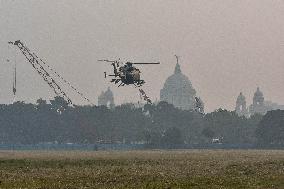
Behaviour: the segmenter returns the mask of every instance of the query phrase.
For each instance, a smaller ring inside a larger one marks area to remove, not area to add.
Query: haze
[[[17,61],[18,71],[18,85],[17,100],[32,102],[41,97],[46,99],[51,98],[55,95],[18,51],[9,50],[6,42],[20,39],[33,51],[45,60],[63,76],[94,102],[97,103],[97,96],[109,86],[114,92],[116,104],[127,102],[135,102],[139,100],[138,89],[133,87],[124,87],[118,88],[104,79],[104,71],[111,72],[111,66],[105,63],[97,62],[98,59],[118,59],[143,62],[153,62],[160,61],[162,65],[141,66],[142,76],[147,82],[143,88],[152,100],[159,99],[159,93],[167,77],[173,73],[176,64],[174,54],[179,55],[182,72],[189,77],[194,87],[205,103],[206,111],[212,111],[218,108],[234,109],[236,98],[241,90],[246,96],[249,105],[257,85],[261,88],[267,100],[271,100],[284,105],[284,0],[197,0],[193,1],[177,0],[151,0],[147,1],[129,0],[110,1],[102,0],[98,1],[92,0],[0,0],[0,84],[1,88],[0,97],[0,103],[9,103],[13,100],[12,91],[12,65],[6,59],[14,60],[14,53]],[[65,88],[75,104],[86,104],[86,102],[68,88]]]

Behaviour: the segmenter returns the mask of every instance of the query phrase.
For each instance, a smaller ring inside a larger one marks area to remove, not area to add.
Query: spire
[[[179,63],[179,59],[177,58],[179,58],[176,54],[175,56],[177,60],[177,63],[175,68],[175,72],[173,73],[177,74],[181,73],[181,69]]]
[[[173,73],[177,74],[181,73],[180,65],[177,63],[175,68],[175,72]]]

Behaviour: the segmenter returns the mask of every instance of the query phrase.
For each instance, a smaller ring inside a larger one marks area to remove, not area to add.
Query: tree
[[[166,130],[162,139],[163,144],[164,144],[169,147],[172,146],[184,144],[183,138],[181,133],[180,129],[179,129],[175,127],[172,127]]]
[[[210,139],[212,139],[213,138],[215,134],[213,130],[214,129],[212,129],[208,127],[204,129],[203,128],[202,134],[206,137]]]
[[[263,118],[257,126],[256,135],[258,142],[261,145],[270,145],[283,146],[284,144],[284,111],[282,110],[275,110],[273,111],[269,111]]]
[[[53,109],[60,113],[67,109],[68,107],[68,103],[63,97],[57,96],[52,100],[50,100],[51,106],[52,104]]]
[[[240,117],[234,112],[220,109],[206,115],[205,118],[205,126],[213,129],[214,133],[215,133],[215,137],[223,137],[223,142],[229,144],[241,144],[246,143],[247,139],[248,136],[246,134],[249,129],[250,125],[248,125],[248,120],[244,117]]]

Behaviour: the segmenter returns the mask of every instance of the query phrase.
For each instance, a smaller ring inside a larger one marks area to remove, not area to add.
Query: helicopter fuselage
[[[114,74],[109,75],[107,76],[115,77],[110,81],[116,84],[119,84],[118,87],[126,85],[130,85],[132,84],[136,86],[136,87],[140,87],[146,82],[140,78],[140,70],[133,66],[133,64],[160,64],[159,62],[155,63],[135,63],[127,62],[121,66],[118,64],[121,62],[117,61],[105,60],[99,60],[97,61],[111,62],[111,66],[112,65],[114,70],[113,71]],[[105,71],[105,79],[107,75]]]
[[[145,81],[140,79],[140,73],[141,73],[139,69],[135,68],[131,63],[127,63],[123,66],[118,68],[117,67],[114,63],[112,64],[114,67],[114,71],[115,75],[114,76],[119,78],[122,83],[121,85],[128,85],[133,84],[137,86],[140,86],[145,83]],[[117,82],[119,80],[112,80],[113,82]]]

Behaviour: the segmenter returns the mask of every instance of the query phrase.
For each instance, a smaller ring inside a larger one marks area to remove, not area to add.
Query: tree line
[[[204,115],[193,111],[181,110],[166,102],[160,102],[156,105],[147,104],[143,107],[137,107],[132,104],[123,104],[110,109],[104,106],[68,106],[68,103],[60,97],[56,97],[48,103],[40,98],[36,104],[27,104],[23,102],[18,102],[8,105],[4,104],[0,105],[0,142],[3,144],[34,144],[51,142],[54,143],[76,143],[80,144],[109,143],[142,143],[150,147],[169,147],[179,145],[189,144],[205,145],[210,144],[217,138],[219,143],[228,144],[244,144],[271,145],[284,146],[284,111],[278,110],[268,112],[265,116],[257,115],[251,116],[250,118],[240,117],[234,112],[221,109],[215,111]]]

